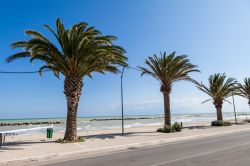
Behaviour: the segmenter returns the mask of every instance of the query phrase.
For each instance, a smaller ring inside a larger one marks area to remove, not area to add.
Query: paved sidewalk
[[[59,144],[52,141],[45,140],[41,140],[37,137],[32,138],[32,140],[24,139],[20,139],[19,141],[6,143],[0,151],[0,165],[18,165],[28,163],[35,161],[51,159],[55,159],[77,155],[83,155],[98,154],[106,152],[112,152],[118,150],[122,150],[139,147],[179,141],[184,141],[190,139],[197,139],[219,135],[228,134],[238,132],[246,131],[250,131],[250,124],[245,124],[243,125],[235,125],[228,127],[214,127],[206,126],[189,128],[183,129],[183,131],[179,133],[159,133],[155,132],[157,127],[143,127],[135,129],[126,129],[127,133],[123,136],[116,134],[117,130],[112,131],[106,131],[106,133],[99,134],[95,135],[90,133],[86,134],[83,133],[86,140],[85,142],[77,143]]]

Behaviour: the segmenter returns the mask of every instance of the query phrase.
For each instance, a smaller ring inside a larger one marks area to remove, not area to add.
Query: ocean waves
[[[121,128],[121,117],[94,117],[92,118],[78,118],[78,126],[77,130],[80,131],[105,130]],[[20,134],[29,134],[46,133],[46,129],[53,127],[54,132],[65,132],[65,123],[55,124],[51,125],[35,123],[40,125],[32,125],[32,124],[25,126],[26,125],[20,126],[4,126],[0,127],[0,132],[14,132]],[[157,115],[153,115],[151,116],[125,116],[124,120],[125,128],[137,127],[150,126],[154,126],[163,125],[164,121],[163,116]],[[216,114],[212,113],[210,114],[206,113],[202,114],[180,114],[172,115],[172,122],[181,122],[185,125],[200,122],[210,122],[216,119]],[[234,119],[234,113],[224,113],[224,120]],[[65,122],[65,119],[59,118],[54,119],[47,119],[51,122],[55,121]],[[18,123],[29,123],[32,121],[22,120],[18,119]],[[238,113],[238,118],[245,118],[244,113]],[[9,123],[16,123],[15,119],[7,122]],[[35,119],[36,122],[39,122],[39,119]],[[43,123],[46,119],[42,119]],[[2,121],[6,123],[6,120]],[[0,122],[1,123],[1,119]]]

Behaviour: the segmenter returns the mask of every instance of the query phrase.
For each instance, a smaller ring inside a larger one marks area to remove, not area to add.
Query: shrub
[[[168,133],[173,132],[171,130],[171,126],[167,125],[163,126],[163,128],[159,128],[158,127],[157,132],[161,132]]]
[[[173,126],[172,124],[172,130],[176,130],[174,131],[179,132],[182,130],[182,127],[180,123],[176,122],[175,122]]]
[[[173,132],[180,132],[182,128],[181,124],[180,124],[176,122],[172,125],[173,126],[167,125],[163,126],[163,128],[158,128],[157,131],[158,132],[170,133]]]
[[[223,121],[221,120],[216,120],[211,122],[211,126],[223,126]]]
[[[80,137],[77,137],[79,138],[75,141],[70,142],[72,141],[66,141],[61,138],[58,139],[54,142],[59,143],[69,143],[80,142],[84,142],[85,141],[84,138]]]
[[[59,143],[63,143],[65,141],[61,138],[58,139],[54,142]]]
[[[157,132],[163,132],[163,128],[159,128],[158,127]]]
[[[211,126],[231,126],[231,122],[228,121],[216,120],[211,122]]]
[[[232,123],[228,121],[224,121],[223,124],[223,126],[231,126],[232,124]]]
[[[250,119],[246,119],[242,122],[250,123]]]

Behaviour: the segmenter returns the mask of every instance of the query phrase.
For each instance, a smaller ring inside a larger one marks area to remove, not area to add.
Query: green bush
[[[216,120],[211,122],[211,126],[223,126],[223,121],[221,120]]]
[[[163,128],[159,128],[158,127],[157,132],[163,132]]]
[[[176,122],[175,122],[173,126],[172,124],[172,130],[176,130],[174,131],[179,132],[182,130],[182,127],[180,123]]]
[[[223,124],[223,126],[231,126],[232,124],[232,123],[228,121],[224,121]]]
[[[250,123],[250,119],[246,119],[242,122]]]
[[[57,143],[69,143],[80,142],[84,142],[85,141],[84,138],[80,137],[77,137],[79,138],[75,141],[70,142],[72,141],[65,141],[64,139],[60,138],[55,141]]]
[[[176,122],[172,125],[173,126],[167,125],[163,126],[163,128],[159,128],[158,127],[157,132],[169,133],[174,132],[180,132],[182,128],[181,124]]]
[[[211,126],[231,126],[231,122],[228,121],[216,120],[211,122]]]
[[[158,127],[157,132],[161,132],[168,133],[172,132],[171,127],[172,126],[166,125],[164,126],[162,127],[164,128],[159,128]]]
[[[211,122],[211,126],[223,126],[223,121],[221,120],[216,120]]]
[[[64,142],[63,138],[60,138],[55,141],[57,143],[63,143]]]

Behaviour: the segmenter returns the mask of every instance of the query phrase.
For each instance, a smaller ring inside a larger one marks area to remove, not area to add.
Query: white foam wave
[[[35,131],[44,130],[48,128],[52,128],[55,126],[52,125],[50,126],[44,126],[42,127],[40,126],[32,128],[24,129],[11,130],[0,132],[3,133],[26,133],[30,131]]]

